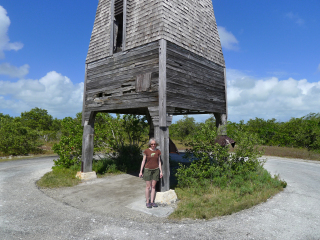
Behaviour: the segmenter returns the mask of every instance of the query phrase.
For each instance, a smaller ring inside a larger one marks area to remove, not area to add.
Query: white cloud
[[[293,21],[300,26],[304,25],[305,21],[297,14],[295,14],[291,12],[290,12],[286,14],[285,13],[285,17]]]
[[[26,64],[20,67],[13,66],[8,63],[2,63],[4,64],[0,64],[0,75],[7,75],[11,77],[12,78],[22,78],[28,74],[29,72],[29,66],[30,65]]]
[[[218,26],[218,30],[222,47],[228,50],[238,50],[238,41],[234,35],[230,32],[227,31],[224,27]]]
[[[48,113],[55,117],[62,118],[66,116],[75,116],[76,113],[82,111],[83,83],[74,85],[69,78],[54,71],[50,72],[39,80],[27,80],[21,79],[16,82],[4,81],[0,81],[0,112],[6,109],[14,110],[19,116],[22,111],[28,111],[33,108],[36,107],[42,108],[48,110]]]
[[[11,43],[7,34],[9,26],[10,26],[10,20],[8,16],[7,17],[7,12],[1,5],[0,8],[0,58],[4,58],[4,51],[7,50],[13,50],[17,51],[21,49],[23,46],[23,44],[19,42],[17,42]]]
[[[227,71],[228,97],[228,103],[229,119],[232,121],[238,121],[242,119],[246,120],[253,119],[256,117],[267,119],[275,118],[280,121],[286,121],[293,117],[301,117],[311,112],[319,112],[320,106],[319,95],[320,97],[320,81],[311,83],[305,79],[297,80],[291,78],[284,80],[280,80],[275,77],[264,79],[255,79],[237,70],[229,69]]]

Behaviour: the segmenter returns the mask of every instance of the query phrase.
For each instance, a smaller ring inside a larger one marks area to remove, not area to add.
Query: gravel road
[[[288,185],[286,189],[265,203],[229,216],[217,218],[207,221],[200,220],[196,221],[173,222],[166,219],[153,217],[152,222],[149,217],[138,221],[133,218],[127,217],[121,218],[95,212],[85,209],[77,208],[68,203],[59,201],[45,194],[36,187],[35,182],[45,173],[51,170],[52,162],[52,157],[23,160],[0,163],[0,239],[282,239],[320,239],[320,162],[269,157],[265,167],[273,174],[280,174],[281,178],[287,181]]]

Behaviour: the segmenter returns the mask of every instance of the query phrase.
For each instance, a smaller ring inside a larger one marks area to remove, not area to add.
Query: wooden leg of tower
[[[161,151],[161,157],[162,165],[163,177],[160,181],[160,191],[163,192],[170,190],[170,175],[169,154],[169,130],[168,125],[169,127],[172,121],[172,116],[164,116],[165,121],[164,121],[163,125],[166,125],[162,127],[159,126],[159,118],[160,120],[159,113],[159,108],[157,107],[149,107],[148,110],[153,123],[154,129],[153,134],[154,132],[154,137],[157,141],[159,145],[159,147]]]
[[[154,130],[155,132],[153,121],[151,116],[150,115],[149,111],[148,111],[146,116],[147,118],[147,119],[149,126],[149,139],[154,138],[155,136]]]
[[[170,174],[169,155],[169,128],[167,127],[159,127],[159,142],[161,150],[162,168],[163,176],[161,180],[160,189],[161,192],[165,192],[169,190],[170,190]]]
[[[93,115],[90,119],[89,121],[85,121],[84,124],[83,134],[82,149],[82,167],[81,171],[85,173],[90,172],[92,172],[92,166],[94,142],[94,124],[95,116]]]
[[[216,120],[217,134],[220,135],[227,135],[227,127],[226,129],[227,123],[227,115],[225,114],[218,113],[214,113],[215,118]]]

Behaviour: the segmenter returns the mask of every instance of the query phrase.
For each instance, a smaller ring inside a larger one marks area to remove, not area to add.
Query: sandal
[[[159,206],[155,203],[151,203],[152,207],[157,207]]]
[[[152,204],[150,203],[146,203],[146,207],[148,208],[152,208]]]

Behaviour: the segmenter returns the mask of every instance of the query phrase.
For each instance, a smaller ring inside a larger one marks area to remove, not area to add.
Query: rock
[[[77,171],[76,177],[82,180],[86,180],[84,181],[95,179],[97,178],[96,172],[95,171],[89,172],[83,172],[79,171],[78,173]]]
[[[175,203],[177,200],[177,196],[174,190],[170,189],[169,191],[163,192],[157,192],[156,195],[155,202],[162,205],[169,205]]]

